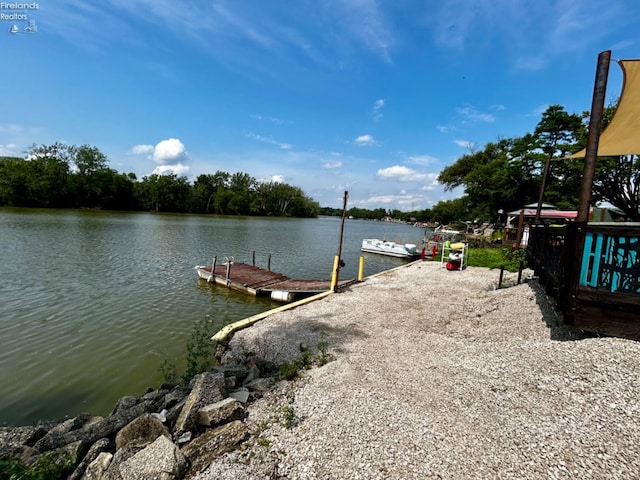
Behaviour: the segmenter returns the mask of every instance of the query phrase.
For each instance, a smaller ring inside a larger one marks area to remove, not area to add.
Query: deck
[[[273,300],[288,302],[298,297],[328,291],[331,287],[331,280],[292,279],[283,274],[248,264],[234,262],[228,265],[223,264],[215,266],[213,278],[211,278],[211,266],[202,266],[196,267],[200,278],[245,293],[255,296],[264,295],[270,295]],[[355,278],[338,281],[337,288],[343,288],[355,282]]]

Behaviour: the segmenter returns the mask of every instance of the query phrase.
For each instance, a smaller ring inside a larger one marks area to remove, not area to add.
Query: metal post
[[[593,180],[597,156],[598,146],[605,99],[608,73],[611,55],[611,51],[607,50],[599,53],[591,110],[583,176],[577,210],[576,223],[587,222],[589,215],[589,206],[591,198]]]

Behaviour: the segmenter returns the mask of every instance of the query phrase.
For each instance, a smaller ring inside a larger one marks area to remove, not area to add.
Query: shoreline
[[[248,350],[261,360],[278,364],[293,361],[300,356],[300,344],[315,348],[324,340],[334,361],[304,372],[300,381],[282,382],[248,407],[247,424],[253,437],[239,450],[220,457],[195,477],[200,480],[242,478],[502,478],[629,478],[637,473],[640,444],[638,413],[640,344],[624,339],[588,336],[562,324],[537,281],[497,290],[498,271],[474,267],[452,273],[431,262],[416,262],[370,277],[342,293],[275,314],[233,335],[224,359],[238,362]],[[295,421],[282,422],[285,410]]]

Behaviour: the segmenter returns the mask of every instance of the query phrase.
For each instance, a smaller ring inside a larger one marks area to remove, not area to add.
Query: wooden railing
[[[546,286],[547,292],[555,296],[559,308],[564,314],[567,321],[585,330],[636,339],[640,339],[640,223],[600,223],[578,224],[573,222],[562,227],[535,225],[531,227],[527,251],[528,264],[539,276],[541,284]]]

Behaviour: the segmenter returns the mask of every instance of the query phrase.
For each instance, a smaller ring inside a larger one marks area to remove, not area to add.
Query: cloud
[[[179,139],[172,138],[163,140],[156,145],[152,157],[153,161],[161,165],[165,165],[178,164],[188,158],[188,155],[184,145]]]
[[[191,167],[179,163],[174,165],[159,165],[153,170],[152,174],[160,175],[164,175],[175,174],[179,176],[182,176],[187,174],[190,168]]]
[[[340,161],[335,161],[331,162],[327,161],[322,164],[322,168],[327,169],[336,169],[341,167],[342,166],[342,162]]]
[[[136,155],[141,154],[145,154],[149,155],[153,153],[154,149],[154,145],[136,145],[131,149],[130,153]]]
[[[420,165],[428,165],[433,164],[438,162],[438,160],[434,157],[427,155],[411,155],[407,157],[407,161],[413,164]]]
[[[476,142],[472,142],[467,140],[454,140],[454,143],[460,147],[465,148],[471,151],[475,150],[477,146]]]
[[[471,106],[466,106],[455,109],[457,113],[466,119],[475,122],[480,122],[491,123],[495,121],[495,116],[491,115],[492,114],[483,113]]]
[[[248,137],[264,143],[275,145],[282,149],[288,150],[292,148],[291,144],[279,142],[273,139],[256,134],[251,133],[247,133],[246,136]]]
[[[418,181],[422,181],[428,178],[427,174],[420,173],[408,167],[396,165],[394,166],[377,170],[377,176],[383,180],[396,180],[404,182]]]
[[[18,155],[16,151],[18,147],[18,145],[14,144],[6,144],[4,145],[0,144],[0,156],[16,156]]]
[[[253,115],[253,119],[254,118],[261,121],[267,121],[276,124],[280,125],[284,123],[284,121],[278,118],[256,114],[257,115]]]
[[[373,112],[373,116],[374,120],[378,120],[382,118],[383,114],[382,115],[381,110],[385,104],[385,100],[383,99],[379,99],[374,103]]]
[[[354,141],[355,144],[362,146],[371,146],[376,144],[376,142],[373,137],[372,135],[366,134],[364,135],[358,136]]]

